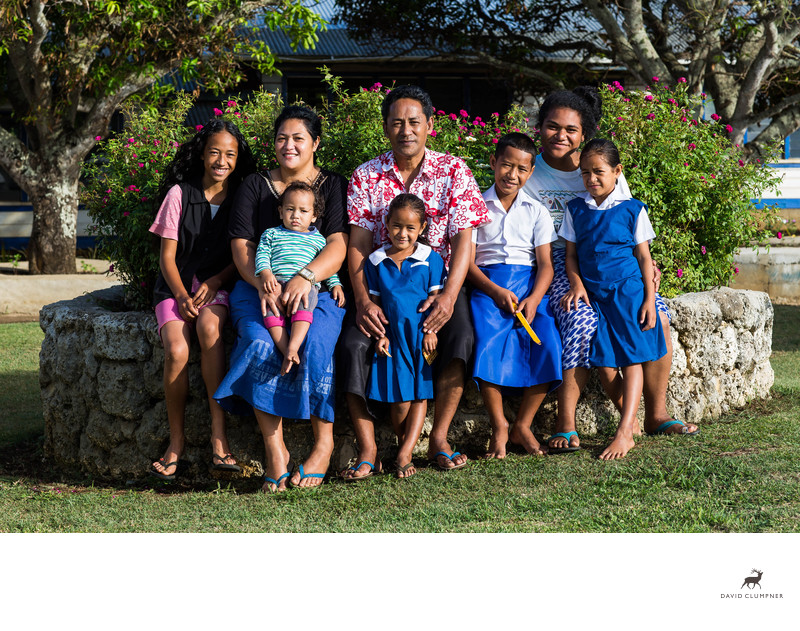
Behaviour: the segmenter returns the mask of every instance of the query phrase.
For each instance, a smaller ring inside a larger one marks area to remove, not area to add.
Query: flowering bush
[[[702,96],[689,94],[684,81],[672,89],[656,81],[647,92],[626,92],[619,83],[603,87],[604,115],[598,134],[616,141],[633,194],[647,204],[658,237],[653,244],[653,256],[663,270],[661,290],[665,297],[727,283],[734,271],[733,255],[740,246],[765,237],[775,211],[755,209],[750,200],[776,184],[777,176],[760,162],[749,162],[740,149],[729,145],[725,123],[715,116],[707,122],[697,118]],[[182,93],[162,111],[152,107],[126,113],[126,131],[102,143],[103,159],[86,165],[84,173],[85,188],[82,201],[89,209],[102,253],[115,263],[115,270],[126,285],[128,301],[134,307],[148,306],[158,267],[158,242],[147,231],[155,215],[159,182],[177,147],[196,131],[183,125],[194,98]],[[324,78],[334,98],[322,108],[323,139],[317,154],[318,164],[349,177],[358,165],[391,148],[383,133],[380,105],[389,88],[377,84],[350,94],[343,88],[342,81],[323,68]],[[522,110],[514,106],[503,118],[494,112],[486,121],[463,110],[453,114],[437,108],[428,147],[464,158],[483,191],[494,182],[489,160],[499,136],[519,129],[539,139]],[[265,92],[255,92],[246,100],[231,97],[213,112],[237,124],[250,144],[260,169],[277,167],[273,143],[273,123],[283,104],[279,97]]]
[[[729,127],[715,114],[707,121],[698,117],[704,95],[689,94],[685,80],[671,88],[655,80],[646,92],[627,92],[618,82],[601,89],[604,111],[598,135],[612,139],[619,148],[626,176],[634,196],[647,204],[657,236],[652,245],[653,257],[664,272],[660,292],[669,297],[685,292],[704,290],[717,285],[726,285],[735,272],[733,257],[738,248],[764,238],[774,209],[756,209],[751,201],[776,185],[779,176],[758,161],[749,161],[740,147],[732,146],[728,139]],[[777,147],[767,161],[777,159]]]

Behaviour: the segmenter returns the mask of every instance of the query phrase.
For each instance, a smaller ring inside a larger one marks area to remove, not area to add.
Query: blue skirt
[[[300,350],[300,365],[295,367],[285,376],[279,375],[283,357],[274,347],[274,343],[265,326],[256,289],[245,281],[239,280],[230,295],[230,309],[232,323],[237,332],[237,339],[231,354],[229,370],[213,397],[225,410],[238,413],[246,413],[237,397],[243,399],[253,408],[281,417],[295,419],[308,419],[312,415],[329,422],[333,422],[335,401],[334,378],[334,351],[341,328],[345,310],[337,306],[328,292],[321,292],[313,314],[314,320]]]
[[[473,288],[470,301],[475,331],[475,360],[473,378],[501,386],[523,388],[548,382],[550,392],[561,384],[562,376],[561,360],[562,346],[549,303],[549,297],[545,295],[539,305],[531,326],[541,341],[541,346],[535,343],[513,314],[499,308],[488,295]],[[520,265],[498,264],[479,268],[495,284],[513,291],[521,300],[530,294],[535,284],[535,272],[531,267]]]

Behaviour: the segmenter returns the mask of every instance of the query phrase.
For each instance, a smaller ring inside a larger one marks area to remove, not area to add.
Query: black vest
[[[227,236],[228,222],[233,195],[228,194],[212,220],[211,208],[202,191],[201,182],[197,181],[180,183],[182,204],[175,261],[183,284],[187,292],[191,295],[192,280],[195,275],[201,283],[225,269],[232,261],[230,245]],[[153,306],[165,299],[174,297],[161,271],[155,283]]]

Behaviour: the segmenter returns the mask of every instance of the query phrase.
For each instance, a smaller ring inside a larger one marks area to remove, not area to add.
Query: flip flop
[[[405,474],[410,468],[414,467],[413,461],[401,467],[396,465],[395,477],[398,479],[407,479],[407,477],[401,474]],[[408,476],[409,478],[413,476]]]
[[[547,440],[548,453],[553,454],[572,453],[580,450],[581,446],[573,447],[571,446],[559,448],[550,447],[550,440],[557,437],[561,437],[566,439],[569,446],[569,442],[572,436],[578,437],[578,433],[574,430],[569,432],[560,432],[552,434]]]
[[[271,491],[270,493],[276,493],[280,492],[278,488],[281,482],[285,479],[290,476],[290,473],[287,471],[278,478],[277,480],[268,476],[263,477],[265,481],[275,485],[276,489],[275,491]]]
[[[300,480],[311,478],[315,478],[324,479],[326,474],[320,473],[305,473],[301,463],[298,468],[300,475]],[[316,488],[322,485],[319,485],[308,487],[301,487],[292,483],[290,478],[289,483],[293,488]]]
[[[345,482],[350,482],[361,481],[373,477],[375,469],[376,468],[374,464],[365,460],[360,462],[353,467],[348,467],[347,471],[357,471],[361,465],[365,464],[369,466],[370,470],[366,475],[355,477],[343,477]]]
[[[217,471],[241,472],[242,470],[238,464],[229,464],[224,462],[225,459],[234,457],[231,453],[222,455],[212,454],[212,460],[211,469]],[[218,459],[220,462],[216,464],[213,462]]]
[[[646,432],[649,436],[670,434],[673,435],[687,435],[691,436],[700,434],[700,429],[698,428],[693,432],[689,432],[685,423],[674,418],[673,420],[665,422],[660,425],[652,432]],[[674,433],[675,432],[669,433],[666,430],[670,427],[677,424],[680,425],[684,428],[682,432]]]
[[[169,475],[156,470],[153,464],[150,465],[148,472],[151,476],[155,477],[163,481],[170,482],[175,480],[179,469],[179,461],[173,461],[169,463],[165,463],[164,457],[157,460],[159,461],[164,469],[175,466],[175,471]]]
[[[436,468],[441,471],[451,471],[457,469],[463,468],[467,465],[468,461],[466,461],[459,465],[456,465],[453,461],[455,457],[461,455],[461,452],[456,451],[449,455],[445,451],[441,451],[436,454],[429,461],[430,465]],[[452,467],[443,467],[439,464],[437,459],[439,456],[443,456],[452,462],[453,462],[454,466]]]

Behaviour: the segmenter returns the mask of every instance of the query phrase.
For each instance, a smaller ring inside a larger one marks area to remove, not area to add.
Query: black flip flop
[[[160,480],[167,482],[175,481],[177,475],[180,467],[179,461],[175,461],[168,463],[164,463],[164,457],[157,460],[165,470],[166,469],[174,465],[175,469],[174,473],[169,475],[163,473],[156,470],[153,464],[151,464],[148,473],[152,476]]]
[[[230,454],[219,455],[215,454],[212,455],[212,462],[211,469],[217,471],[241,472],[242,471],[241,467],[237,464],[230,464],[223,462],[227,458],[231,458],[234,456]],[[221,462],[215,465],[215,459]]]

